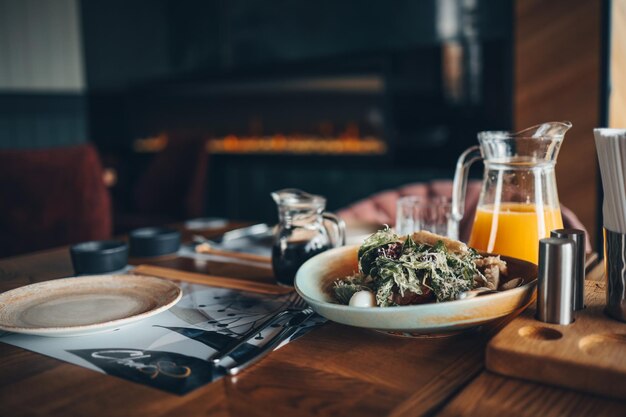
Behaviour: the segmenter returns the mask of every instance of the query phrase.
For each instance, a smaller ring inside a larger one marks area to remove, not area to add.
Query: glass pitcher
[[[570,122],[550,122],[534,126],[515,133],[499,131],[487,131],[478,133],[479,146],[468,148],[460,157],[457,163],[453,188],[452,217],[459,222],[463,215],[468,174],[470,165],[481,158],[484,162],[484,177],[480,196],[469,242],[470,246],[482,251],[510,256],[530,261],[536,264],[538,260],[539,239],[549,236],[551,230],[563,227],[557,191],[555,172],[556,158],[565,134],[572,126]]]
[[[340,218],[331,213],[325,212],[326,199],[318,195],[313,195],[297,189],[285,189],[270,193],[278,207],[279,223],[274,233],[274,242],[272,252],[272,264],[275,276],[279,284],[292,285],[297,270],[309,258],[330,248],[345,245],[345,224]],[[333,232],[327,228],[328,223],[334,226]]]

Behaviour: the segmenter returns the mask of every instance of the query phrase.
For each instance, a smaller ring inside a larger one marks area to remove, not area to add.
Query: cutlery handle
[[[252,357],[241,363],[235,365],[227,369],[227,373],[232,376],[237,374],[241,371],[261,360],[283,341],[289,338],[297,331],[300,324],[304,322],[315,313],[311,312],[303,320],[299,320],[298,322],[285,327],[275,336],[262,346],[260,348]]]
[[[210,286],[267,294],[275,294],[279,295],[293,293],[293,288],[282,287],[277,285],[258,282],[248,280],[209,275],[199,273],[183,271],[170,268],[147,265],[139,265],[133,269],[133,274],[145,275],[152,276],[174,280],[195,283]]]
[[[271,258],[267,256],[249,253],[224,250],[215,248],[214,246],[208,243],[202,243],[195,246],[194,250],[196,253],[212,255],[225,257],[267,264],[271,263]]]
[[[268,327],[279,320],[286,315],[290,313],[294,313],[297,311],[284,310],[276,313],[262,323],[261,325],[253,327],[241,337],[235,338],[224,346],[224,347],[209,357],[209,360],[216,364],[220,362],[257,334],[261,332]]]

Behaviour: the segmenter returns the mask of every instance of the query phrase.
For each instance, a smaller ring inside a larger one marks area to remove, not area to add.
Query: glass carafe
[[[454,179],[452,210],[454,219],[460,221],[463,215],[465,195],[469,168],[472,163],[480,159],[484,160],[484,174],[481,192],[469,242],[470,246],[482,251],[515,257],[537,263],[539,240],[549,236],[551,230],[563,227],[557,191],[555,172],[556,160],[565,132],[572,127],[570,122],[550,122],[534,126],[515,133],[500,131],[487,131],[478,133],[479,146],[468,148],[459,158]]]
[[[298,268],[309,258],[330,248],[345,245],[345,226],[343,221],[332,213],[324,212],[326,200],[323,196],[309,194],[298,189],[285,189],[271,193],[271,194],[278,207],[279,223],[275,231],[272,253],[272,265],[277,282],[284,285],[292,285]],[[332,231],[327,227],[332,224]]]

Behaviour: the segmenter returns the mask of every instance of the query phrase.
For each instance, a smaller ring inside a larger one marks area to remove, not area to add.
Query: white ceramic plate
[[[537,268],[534,264],[518,259],[502,256],[508,265],[510,278],[521,277],[525,281],[522,286],[499,293],[469,299],[437,303],[381,308],[377,307],[367,308],[352,307],[339,304],[333,299],[332,288],[334,281],[357,271],[357,254],[358,246],[348,246],[330,250],[311,258],[298,271],[295,280],[295,287],[300,296],[319,314],[332,321],[348,325],[408,335],[437,334],[453,332],[480,325],[505,316],[525,307],[534,299],[536,286]]]
[[[178,302],[182,295],[181,289],[174,283],[165,279],[135,275],[99,275],[58,279],[25,286],[0,294],[0,330],[43,336],[76,336],[113,330],[121,326],[152,316],[168,309]]]

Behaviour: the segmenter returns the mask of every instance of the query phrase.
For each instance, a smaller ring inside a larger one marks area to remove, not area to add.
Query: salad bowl
[[[295,289],[315,312],[331,321],[352,326],[377,330],[395,334],[411,336],[420,335],[441,335],[479,326],[524,309],[535,299],[536,291],[537,265],[515,258],[500,256],[507,263],[510,278],[521,278],[521,284],[515,288],[483,296],[459,300],[412,305],[387,307],[356,307],[340,304],[334,299],[333,288],[335,281],[351,274],[358,270],[357,256],[358,246],[346,246],[327,251],[315,256],[304,263],[297,273],[295,279]]]

